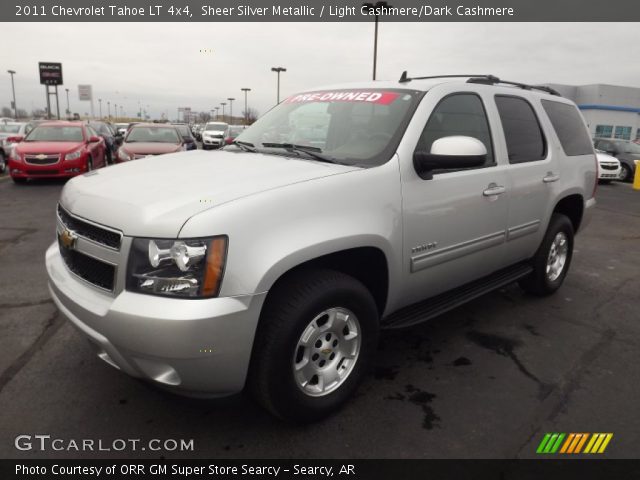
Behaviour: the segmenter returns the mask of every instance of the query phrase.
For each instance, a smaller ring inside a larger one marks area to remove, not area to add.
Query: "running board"
[[[531,273],[533,269],[529,263],[521,263],[498,271],[490,275],[471,282],[447,292],[403,308],[382,319],[381,327],[389,329],[409,327],[436,317],[469,301],[513,282]]]

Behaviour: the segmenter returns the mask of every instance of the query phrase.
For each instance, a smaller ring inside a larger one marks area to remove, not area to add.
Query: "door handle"
[[[546,183],[550,183],[558,181],[560,179],[560,175],[555,174],[552,172],[547,172],[546,176],[544,177],[543,178],[543,182]]]
[[[501,194],[505,192],[506,190],[504,186],[500,186],[495,184],[496,183],[493,183],[488,186],[488,188],[483,191],[483,195],[486,196],[496,196]]]

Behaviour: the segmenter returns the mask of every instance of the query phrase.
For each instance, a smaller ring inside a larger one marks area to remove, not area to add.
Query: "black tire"
[[[90,157],[87,158],[86,168],[86,172],[88,172],[92,171],[94,167],[92,158]]]
[[[379,330],[379,316],[375,301],[364,285],[352,277],[333,270],[305,270],[290,274],[273,287],[266,301],[254,341],[253,353],[247,386],[254,398],[264,407],[279,418],[289,421],[303,423],[320,420],[338,409],[353,394],[366,372],[377,346]],[[293,366],[295,355],[299,352],[298,341],[309,324],[320,314],[330,308],[345,308],[353,312],[359,324],[361,338],[359,353],[350,372],[338,387],[322,396],[312,396],[303,391],[294,378]]]
[[[26,178],[16,177],[11,177],[13,182],[16,184],[21,185],[25,184],[27,181],[27,179]]]
[[[632,181],[633,173],[632,168],[628,165],[624,163],[621,162],[621,166],[620,181],[626,182],[630,182]]]
[[[547,231],[539,248],[531,261],[533,268],[533,272],[519,281],[520,285],[526,292],[541,296],[551,295],[560,288],[565,278],[570,266],[572,257],[574,241],[574,231],[573,226],[569,218],[562,214],[554,213],[551,218]],[[547,264],[552,246],[556,237],[562,232],[566,238],[567,246],[566,259],[559,275],[555,278],[550,277],[547,271]]]

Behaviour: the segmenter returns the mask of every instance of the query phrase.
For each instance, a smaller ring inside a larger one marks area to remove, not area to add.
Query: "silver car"
[[[397,82],[377,82],[321,88],[289,97],[237,137],[235,144],[213,154],[200,151],[171,154],[105,169],[73,179],[65,185],[57,209],[57,240],[45,253],[51,295],[61,312],[89,339],[101,359],[124,372],[185,395],[225,396],[247,389],[264,407],[281,418],[309,422],[333,412],[350,397],[368,369],[381,328],[398,328],[424,321],[514,280],[532,294],[550,295],[562,285],[572,258],[574,235],[589,222],[597,179],[596,159],[587,129],[575,105],[549,89],[502,82],[495,77],[410,79],[406,74]]]

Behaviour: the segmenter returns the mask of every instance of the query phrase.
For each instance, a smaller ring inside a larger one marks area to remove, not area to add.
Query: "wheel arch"
[[[574,230],[577,234],[581,224],[584,212],[584,197],[578,193],[571,193],[558,200],[554,206],[553,213],[559,213],[568,217],[572,224]]]

